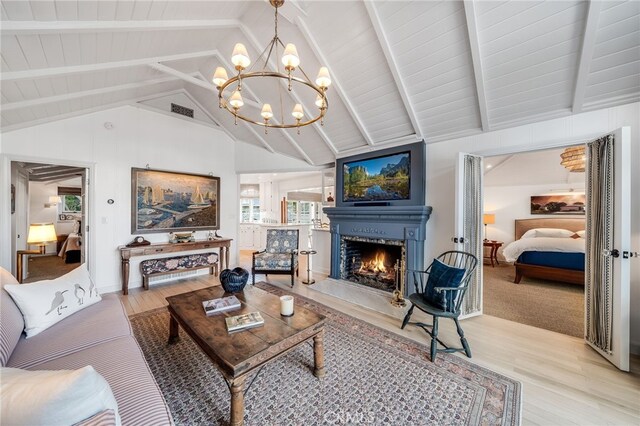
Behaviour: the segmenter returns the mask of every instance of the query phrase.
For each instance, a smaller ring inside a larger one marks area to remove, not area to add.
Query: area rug
[[[515,275],[515,266],[507,264],[502,264],[495,267],[484,266],[483,313],[516,322],[568,335],[582,338],[584,333],[584,286],[545,280],[535,278],[523,277],[519,285],[513,282]]]
[[[435,363],[429,362],[429,348],[296,294],[296,302],[327,317],[325,332],[325,361],[328,374],[321,381],[313,376],[313,350],[311,345],[303,345],[266,366],[245,394],[245,425],[323,425],[327,424],[452,425],[515,425],[520,423],[521,409],[521,383],[449,354],[439,354]],[[220,373],[186,333],[180,331],[180,342],[167,346],[169,313],[163,308],[130,317],[134,333],[178,425],[228,424],[230,405],[228,389]],[[256,286],[277,295],[286,294],[284,290],[259,282]]]

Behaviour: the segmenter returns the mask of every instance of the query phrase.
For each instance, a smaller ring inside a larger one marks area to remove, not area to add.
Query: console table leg
[[[244,388],[245,376],[239,378],[233,379],[230,386],[231,398],[230,423],[231,426],[242,426],[244,419]]]
[[[169,338],[168,343],[171,344],[176,343],[179,339],[179,326],[178,322],[174,319],[174,317],[170,315],[169,328]]]
[[[324,329],[314,337],[314,375],[319,378],[323,378],[326,374],[324,362],[324,347],[323,349]]]
[[[121,263],[122,273],[122,287],[123,295],[128,295],[128,287],[129,275],[130,263],[128,258],[123,258]]]

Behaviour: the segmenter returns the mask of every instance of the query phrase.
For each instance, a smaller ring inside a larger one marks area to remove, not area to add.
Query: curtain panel
[[[607,353],[611,353],[612,343],[612,316],[613,300],[612,296],[613,276],[613,259],[609,254],[613,247],[614,195],[614,136],[610,134],[587,144],[587,178],[586,185],[587,193],[586,258],[585,273],[586,321],[585,338],[589,342]]]
[[[482,182],[482,158],[477,156],[469,155],[465,155],[464,160],[464,177],[463,190],[464,196],[463,227],[464,225],[463,234],[466,241],[464,245],[466,250],[478,258],[479,262],[482,262],[482,217],[483,209],[481,196]],[[467,290],[461,311],[463,315],[480,311],[481,307],[481,288],[480,284],[482,275],[482,269],[481,264],[475,269],[474,273],[469,282],[469,289]]]

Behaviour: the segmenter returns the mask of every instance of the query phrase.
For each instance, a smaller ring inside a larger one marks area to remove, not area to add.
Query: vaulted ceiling
[[[324,124],[305,127],[298,136],[295,130],[272,130],[266,136],[260,128],[241,122],[235,125],[230,114],[218,108],[216,89],[210,81],[217,65],[231,71],[230,56],[235,42],[245,43],[252,58],[257,58],[273,35],[273,8],[265,1],[1,1],[1,114],[3,131],[126,104],[167,110],[172,99],[197,110],[196,119],[222,129],[233,138],[318,165],[331,163],[337,157],[367,149],[424,139],[429,143],[631,102],[640,101],[640,1],[548,1],[335,1],[288,0],[282,8],[279,30],[282,41],[296,44],[304,69],[312,76],[322,64],[329,68],[333,82],[328,94],[330,107]],[[256,108],[271,95],[245,81],[251,101],[245,108]],[[315,109],[312,99],[295,91],[287,95],[291,104],[301,100],[306,111]]]

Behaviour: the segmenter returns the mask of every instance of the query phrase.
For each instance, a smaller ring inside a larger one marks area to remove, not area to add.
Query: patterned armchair
[[[255,286],[255,277],[256,273],[269,274],[284,274],[291,275],[291,285],[293,288],[294,282],[294,272],[298,276],[298,251],[299,231],[290,229],[267,229],[266,249],[261,251],[254,252],[252,262],[252,281]]]

